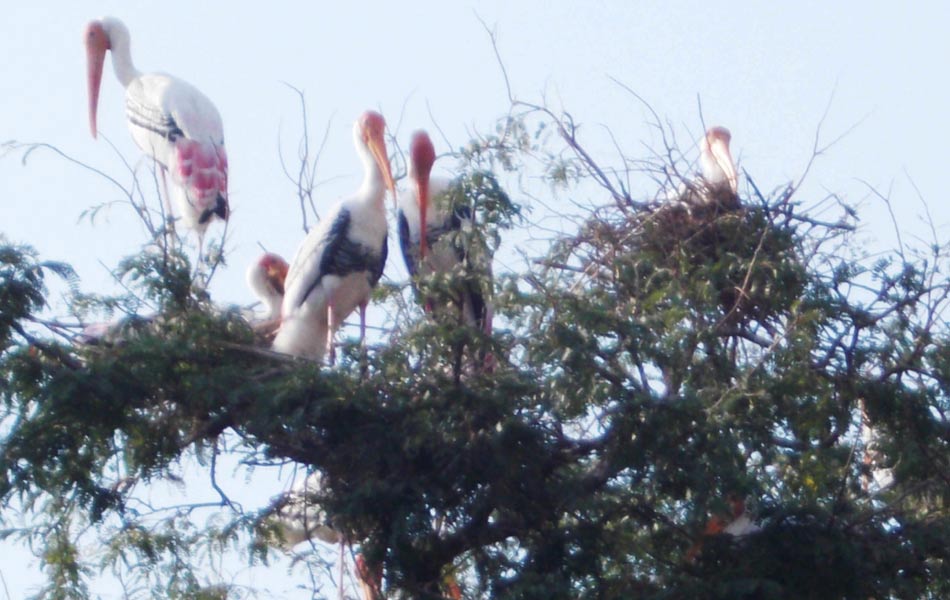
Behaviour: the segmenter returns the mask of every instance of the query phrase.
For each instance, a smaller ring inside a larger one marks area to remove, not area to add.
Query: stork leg
[[[335,364],[336,354],[334,340],[338,325],[334,318],[333,304],[327,306],[327,311],[329,330],[327,340],[327,352],[329,365],[332,366]]]
[[[200,231],[198,234],[198,243],[197,268],[200,269],[202,265],[204,257],[203,250],[204,231]]]
[[[448,598],[451,600],[462,600],[463,596],[461,588],[454,574],[449,573],[443,580],[445,588],[447,588]]]
[[[365,344],[366,322],[366,312],[368,300],[366,300],[359,304],[360,322],[360,361],[361,377],[366,378],[368,371],[368,367]]]
[[[160,163],[155,162],[158,166],[161,175],[162,189],[162,201],[164,209],[164,225],[163,230],[166,236],[166,239],[170,239],[173,247],[177,236],[175,230],[168,184],[167,183],[167,168]]]
[[[346,544],[344,539],[341,539],[340,543],[339,558],[339,589],[338,587],[339,600],[345,600],[344,586],[345,568],[345,550]]]
[[[367,563],[362,554],[358,552],[355,562],[357,577],[361,587],[363,596],[365,600],[376,600],[382,597],[382,569],[380,564],[377,568],[371,568]]]
[[[360,320],[360,336],[359,338],[361,347],[364,347],[365,343],[366,323],[366,313],[368,302],[364,301],[359,304]]]
[[[162,185],[162,197],[164,209],[166,224],[173,224],[172,211],[167,182],[167,168],[159,163],[155,163],[158,164],[161,175]]]

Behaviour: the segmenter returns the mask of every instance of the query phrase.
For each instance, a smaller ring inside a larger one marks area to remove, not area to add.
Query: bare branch
[[[487,24],[476,11],[475,16],[482,26],[490,40],[492,49],[497,62],[502,74],[505,86],[506,94],[508,100],[511,105],[516,104],[507,70],[499,50],[497,36],[495,30],[491,28]]]

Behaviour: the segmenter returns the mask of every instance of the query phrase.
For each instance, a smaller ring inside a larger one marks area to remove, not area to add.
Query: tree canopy
[[[83,292],[67,265],[41,259],[24,241],[4,239],[0,251],[0,383],[3,405],[0,445],[0,502],[29,516],[30,528],[7,531],[38,551],[49,575],[43,598],[85,598],[97,568],[125,573],[128,597],[225,598],[249,593],[203,580],[198,571],[203,557],[238,547],[252,561],[272,558],[266,510],[240,510],[223,494],[217,518],[197,527],[186,508],[161,519],[146,519],[131,501],[152,481],[178,478],[180,462],[195,457],[213,483],[218,456],[231,455],[252,470],[293,463],[322,476],[315,498],[331,523],[384,577],[385,597],[444,598],[450,575],[468,598],[937,598],[950,596],[950,355],[947,324],[947,246],[938,240],[871,257],[854,248],[855,211],[840,202],[829,220],[790,183],[766,192],[746,173],[736,203],[689,201],[698,190],[682,153],[672,143],[646,161],[604,166],[586,151],[571,117],[520,104],[493,132],[456,151],[462,182],[458,199],[471,208],[489,254],[520,224],[527,199],[500,184],[534,160],[560,197],[594,198],[576,230],[551,235],[548,252],[525,258],[523,268],[495,272],[492,335],[467,327],[450,313],[426,313],[404,284],[383,284],[375,296],[395,317],[365,350],[350,344],[333,368],[269,353],[240,311],[223,309],[204,289],[209,267],[195,269],[183,249],[158,231],[141,252],[116,267],[128,295],[108,298]],[[78,318],[104,311],[129,315],[109,339],[80,345],[48,311],[48,278],[65,277],[74,290],[72,310]],[[735,537],[707,529],[711,517],[730,512],[730,499],[744,500],[759,530]],[[637,199],[626,184],[631,176],[656,180],[656,196]],[[450,294],[451,281],[422,276],[420,295]],[[91,529],[106,546],[95,560],[81,551]],[[452,275],[485,282],[485,273],[464,269]]]

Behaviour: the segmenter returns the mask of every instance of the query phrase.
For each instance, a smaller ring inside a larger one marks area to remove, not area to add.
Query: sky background
[[[211,291],[216,301],[246,304],[253,300],[244,283],[244,270],[264,246],[289,258],[302,238],[295,188],[282,173],[278,147],[292,164],[301,130],[299,100],[284,82],[305,91],[312,142],[329,127],[318,175],[317,202],[323,208],[357,187],[361,175],[350,132],[353,120],[367,107],[382,111],[403,147],[414,129],[440,127],[452,145],[433,135],[440,154],[464,145],[473,131],[489,132],[509,108],[504,81],[480,18],[494,29],[515,97],[569,111],[582,126],[582,139],[598,160],[615,165],[618,157],[603,132],[608,126],[631,158],[658,141],[647,110],[611,78],[635,90],[677,131],[683,150],[697,154],[694,142],[702,131],[697,96],[705,123],[730,127],[733,153],[761,187],[768,190],[798,179],[810,158],[820,120],[825,143],[851,131],[817,160],[797,198],[808,203],[834,191],[859,207],[861,226],[856,245],[875,253],[894,246],[895,234],[887,209],[867,186],[889,195],[905,241],[930,234],[922,219],[926,200],[942,243],[950,223],[950,205],[945,201],[950,95],[947,80],[949,3],[829,2],[764,3],[587,1],[383,2],[9,2],[0,25],[3,85],[0,97],[0,141],[45,142],[127,183],[130,175],[103,137],[112,141],[127,160],[144,165],[125,126],[122,90],[107,64],[100,100],[98,142],[89,133],[82,33],[87,20],[104,15],[120,16],[131,30],[133,60],[141,71],[165,71],[195,84],[216,104],[223,118],[230,169],[229,267],[217,274]],[[0,232],[13,241],[34,245],[44,258],[67,260],[77,268],[85,291],[113,289],[109,268],[141,247],[145,234],[127,206],[115,206],[92,223],[78,218],[88,207],[121,198],[108,182],[40,149],[23,165],[17,152],[0,158]],[[0,545],[0,569],[11,598],[20,598],[40,580],[37,560],[13,558],[9,545]],[[400,259],[393,252],[385,274],[396,281],[406,278]],[[257,494],[264,499],[281,489],[276,479]],[[536,208],[531,219],[542,221],[556,204]],[[515,234],[506,243],[509,257],[521,242]]]

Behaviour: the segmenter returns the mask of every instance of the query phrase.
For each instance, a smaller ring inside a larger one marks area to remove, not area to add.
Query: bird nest
[[[647,205],[613,218],[596,217],[590,220],[581,236],[587,246],[585,262],[599,264],[602,273],[608,269],[627,294],[644,299],[659,292],[676,295],[700,310],[714,305],[721,314],[717,322],[734,326],[752,321],[765,323],[787,312],[793,302],[801,297],[805,283],[804,269],[798,257],[794,227],[766,206],[743,206],[731,189],[704,190],[701,196],[692,190],[683,193],[679,199]]]

